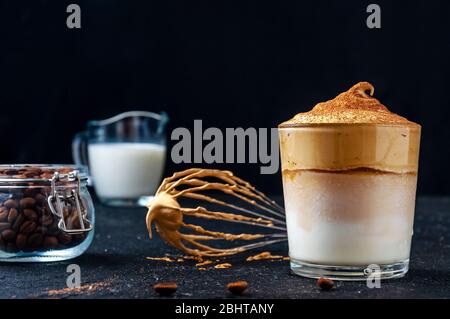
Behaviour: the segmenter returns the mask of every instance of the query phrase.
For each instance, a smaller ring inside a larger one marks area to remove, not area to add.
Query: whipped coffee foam
[[[289,127],[296,127],[304,125],[319,124],[392,124],[420,127],[419,125],[391,112],[373,96],[375,90],[372,84],[365,82],[360,82],[345,92],[340,94],[334,99],[324,102],[319,103],[311,110],[307,112],[297,114],[291,119],[279,125],[280,128]]]
[[[317,104],[311,111],[297,114],[294,118],[281,124],[279,128],[281,156],[283,170],[314,169],[335,171],[362,168],[401,173],[417,172],[421,126],[391,112],[376,99],[367,94],[366,90],[373,93],[374,87],[365,81],[354,86],[348,91],[329,101]]]

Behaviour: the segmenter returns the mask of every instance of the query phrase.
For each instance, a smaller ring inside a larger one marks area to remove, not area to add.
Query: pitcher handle
[[[78,166],[81,166],[88,167],[87,145],[88,137],[86,132],[81,132],[77,134],[76,134],[72,142],[72,155],[74,163]]]

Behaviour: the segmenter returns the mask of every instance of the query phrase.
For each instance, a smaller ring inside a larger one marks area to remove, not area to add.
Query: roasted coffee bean
[[[34,198],[35,198],[36,202],[39,204],[41,204],[47,201],[47,197],[40,193],[36,194]]]
[[[36,229],[36,233],[45,234],[49,231],[48,230],[47,227],[43,226],[38,226]]]
[[[16,240],[16,244],[17,248],[21,250],[26,246],[27,242],[27,235],[23,234],[18,234]]]
[[[9,199],[4,202],[4,206],[10,209],[11,208],[18,208],[18,202],[16,200],[12,199]]]
[[[40,224],[43,226],[49,226],[53,223],[53,219],[52,216],[48,215],[43,215],[43,216],[40,220]]]
[[[69,221],[68,226],[70,229],[79,229],[81,227],[80,222],[80,220],[78,214],[74,214],[70,217]]]
[[[18,174],[18,170],[14,169],[8,169],[3,172],[4,175],[8,175],[10,176]]]
[[[35,197],[37,193],[38,195],[39,189],[35,188],[28,188],[23,191],[24,198],[25,197]]]
[[[42,234],[38,233],[33,233],[35,234],[32,234],[28,237],[27,244],[29,246],[32,248],[36,248],[40,246],[42,244],[44,237]]]
[[[5,209],[5,210],[0,211],[0,222],[4,222],[8,220],[7,219],[9,214],[8,210]]]
[[[45,236],[43,244],[44,247],[49,248],[56,248],[58,245],[58,239],[56,237],[52,236]]]
[[[54,236],[58,235],[61,231],[57,225],[57,222],[55,226],[55,224],[53,224],[47,228],[47,234],[50,235]]]
[[[40,178],[47,179],[52,179],[54,175],[54,173],[49,172],[45,172],[41,174],[40,177]]]
[[[20,233],[27,234],[29,234],[35,231],[36,227],[36,223],[32,221],[25,221],[20,227]]]
[[[227,288],[232,294],[237,295],[242,295],[245,290],[246,290],[248,286],[248,282],[246,281],[238,281],[234,282],[231,282],[227,284]]]
[[[13,208],[12,207],[9,211],[8,218],[8,222],[12,224],[16,219],[19,213],[18,213],[17,209]]]
[[[159,294],[163,296],[169,296],[173,294],[177,291],[177,284],[174,282],[158,282],[160,283],[156,283],[153,287],[155,291]]]
[[[1,234],[2,238],[6,241],[12,240],[16,236],[16,232],[10,229],[6,229],[1,232]]]
[[[23,172],[23,176],[24,175],[28,178],[30,178],[39,177],[42,171],[41,170],[41,169],[36,168],[32,168],[30,169],[29,169],[25,172]]]
[[[11,225],[9,223],[5,222],[1,222],[0,225],[0,231],[2,231],[6,229],[9,229]]]
[[[69,211],[68,207],[64,207],[63,210],[63,215],[65,219],[67,219],[69,215],[70,211]]]
[[[20,227],[25,219],[23,215],[21,214],[19,214],[16,218],[14,222],[11,227],[13,230],[18,231]]]
[[[69,244],[72,240],[72,236],[69,235],[61,231],[57,236],[58,240],[59,240],[60,244],[65,245]]]
[[[36,200],[34,198],[30,197],[26,197],[20,200],[20,207],[25,208],[31,208],[35,206],[36,202]]]
[[[23,213],[25,217],[26,218],[32,221],[37,221],[38,217],[38,216],[35,210],[31,209],[25,209],[24,208]]]
[[[317,281],[316,283],[318,287],[322,290],[326,291],[330,291],[334,287],[334,283],[332,279],[320,277]]]
[[[73,169],[74,168],[66,167],[65,168],[61,168],[59,171],[60,174],[66,174],[70,173]]]
[[[58,225],[59,221],[59,220],[58,218],[54,218],[52,224],[51,223],[50,227],[59,229]]]

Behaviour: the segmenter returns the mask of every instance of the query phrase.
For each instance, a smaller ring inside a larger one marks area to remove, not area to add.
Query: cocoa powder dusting
[[[53,296],[55,297],[63,295],[67,295],[78,294],[86,293],[90,294],[91,293],[95,293],[101,290],[103,290],[111,286],[112,282],[112,280],[104,280],[106,281],[95,282],[97,283],[86,284],[81,286],[77,288],[65,288],[57,290],[51,290],[47,291],[47,295],[51,297]]]

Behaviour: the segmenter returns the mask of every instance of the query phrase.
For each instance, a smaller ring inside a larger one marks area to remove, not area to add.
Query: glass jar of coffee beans
[[[69,165],[0,165],[0,261],[53,261],[69,259],[79,256],[88,248],[93,239],[94,227],[94,206],[87,188],[87,175],[84,169]]]

